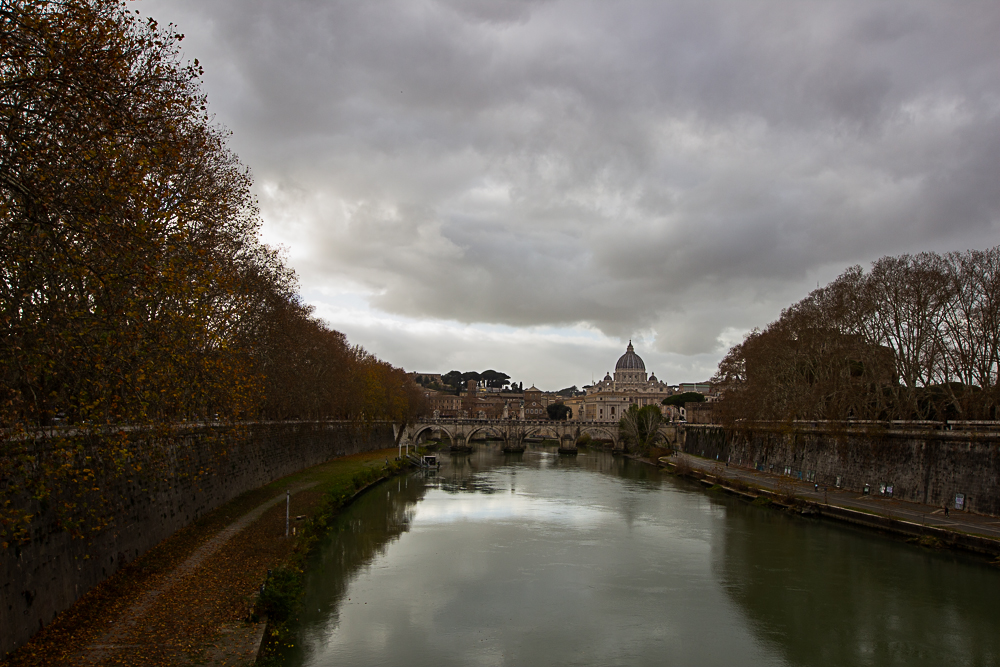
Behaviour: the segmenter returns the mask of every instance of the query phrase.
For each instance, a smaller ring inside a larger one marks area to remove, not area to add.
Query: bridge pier
[[[559,454],[566,455],[577,455],[579,451],[576,444],[576,437],[571,433],[564,431],[561,436],[558,451]]]
[[[472,447],[468,443],[467,436],[463,433],[459,433],[454,436],[450,451],[456,453],[469,453],[472,451]]]

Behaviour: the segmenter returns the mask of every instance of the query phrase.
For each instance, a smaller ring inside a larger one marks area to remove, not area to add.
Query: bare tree
[[[633,404],[622,416],[618,423],[621,434],[626,441],[634,445],[639,452],[643,454],[647,453],[652,446],[664,439],[663,434],[659,430],[664,421],[663,415],[658,406],[653,405],[641,407]]]
[[[780,319],[761,330],[754,331],[724,357],[714,381],[726,393],[718,413],[731,425],[739,420],[862,419],[994,418],[997,414],[1000,343],[1000,248],[941,256],[934,253],[882,258],[874,263],[869,273],[853,266],[831,283],[783,311]]]

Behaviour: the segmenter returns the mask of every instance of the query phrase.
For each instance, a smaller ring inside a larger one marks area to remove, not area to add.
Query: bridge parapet
[[[422,420],[407,428],[405,444],[417,445],[421,436],[430,431],[438,431],[449,439],[453,447],[466,448],[475,436],[485,432],[504,442],[504,449],[523,449],[525,439],[536,437],[549,437],[559,442],[560,449],[575,450],[577,440],[581,435],[588,434],[593,438],[612,441],[615,450],[623,447],[617,421],[573,421],[502,419],[438,418]],[[671,444],[677,444],[678,430],[674,425],[663,425],[661,431],[665,439]]]

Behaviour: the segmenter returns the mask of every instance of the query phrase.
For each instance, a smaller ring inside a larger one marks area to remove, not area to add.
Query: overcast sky
[[[983,248],[1000,244],[1000,2],[694,0],[683,2],[476,0],[141,0],[133,6],[184,33],[183,54],[205,65],[204,88],[217,121],[232,131],[231,146],[254,173],[266,242],[286,247],[306,300],[334,327],[389,362],[420,373],[495,368],[544,390],[585,384],[609,371],[631,337],[647,368],[669,383],[706,380],[729,345],[849,267],[889,254]]]

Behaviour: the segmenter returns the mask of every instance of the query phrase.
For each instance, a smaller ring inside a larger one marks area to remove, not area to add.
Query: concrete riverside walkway
[[[864,495],[858,492],[820,486],[817,492],[813,483],[799,481],[785,476],[744,467],[682,453],[671,456],[660,458],[661,464],[673,464],[713,476],[722,480],[735,480],[782,495],[792,495],[822,507],[842,508],[880,517],[916,527],[927,527],[951,532],[997,540],[996,548],[989,551],[1000,555],[1000,517],[975,514],[950,508],[947,517],[943,508],[874,495],[877,491],[873,484],[873,495]]]

